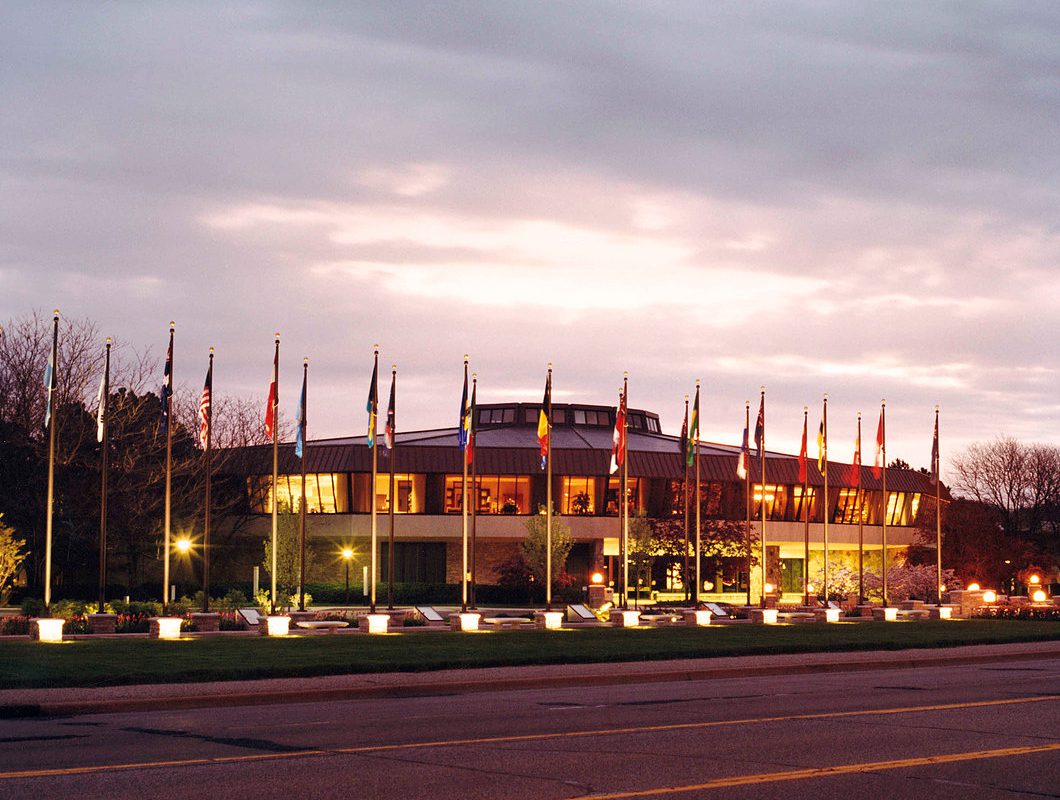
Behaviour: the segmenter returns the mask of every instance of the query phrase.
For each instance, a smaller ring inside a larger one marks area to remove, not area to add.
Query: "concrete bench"
[[[520,617],[491,617],[480,620],[482,624],[498,629],[517,629],[525,626],[534,624],[532,619]]]
[[[914,619],[926,619],[930,618],[930,610],[926,608],[898,608],[895,615],[899,618]]]
[[[679,624],[681,620],[681,616],[677,614],[642,614],[640,616],[640,621],[645,624],[655,626],[667,626]]]
[[[296,627],[309,630],[324,630],[330,632],[339,629],[348,627],[349,623],[344,621],[332,620],[305,620],[296,622]]]
[[[816,621],[816,616],[814,612],[809,612],[798,611],[794,612],[778,612],[777,617],[779,621],[791,622],[795,623],[802,622],[811,622]]]

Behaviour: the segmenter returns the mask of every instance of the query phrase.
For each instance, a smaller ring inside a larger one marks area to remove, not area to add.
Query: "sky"
[[[169,320],[177,322],[177,383],[201,386],[208,346],[217,347],[215,392],[266,398],[274,332],[281,332],[281,413],[294,414],[303,356],[310,358],[310,438],[361,434],[374,343],[384,372],[397,362],[399,427],[408,430],[455,425],[465,352],[480,379],[479,402],[537,401],[551,360],[555,402],[615,403],[624,370],[629,372],[631,406],[656,410],[667,433],[679,432],[685,395],[702,379],[702,438],[738,444],[746,404],[766,388],[768,448],[797,452],[806,404],[814,431],[827,392],[831,458],[850,460],[858,410],[865,413],[863,441],[872,442],[881,400],[887,398],[888,455],[927,466],[935,405],[941,405],[943,463],[969,444],[1001,435],[1060,444],[1060,45],[1060,5],[1050,2],[740,2],[3,3],[0,27],[0,321],[38,310],[94,320],[102,333],[163,358]]]

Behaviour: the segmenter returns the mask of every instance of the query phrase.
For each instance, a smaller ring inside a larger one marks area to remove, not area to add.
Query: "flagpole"
[[[472,498],[470,513],[470,576],[469,601],[471,610],[477,610],[476,595],[476,583],[477,577],[476,570],[477,558],[476,554],[477,534],[477,510],[479,503],[479,487],[477,481],[477,462],[474,437],[475,425],[475,401],[477,389],[477,373],[472,373],[472,399],[469,408],[470,418],[468,428],[468,451],[471,461],[471,476]]]
[[[624,560],[623,566],[624,572],[624,584],[627,588],[626,597],[626,606],[628,609],[629,528],[628,477],[628,414],[629,410],[628,397],[628,372],[624,372],[622,397],[621,401],[625,409],[623,420],[622,445],[622,484],[620,513],[622,517],[622,536]],[[635,605],[639,606],[639,583],[634,587],[635,595]]]
[[[273,496],[271,522],[270,614],[274,615],[276,611],[278,548],[278,446],[279,424],[279,365],[280,333],[276,331],[275,338],[274,365],[273,383],[275,387],[275,393],[272,402],[273,419],[272,430],[273,462],[272,477]]]
[[[546,544],[545,548],[546,574],[546,598],[545,611],[551,611],[552,578],[552,449],[553,414],[551,384],[553,365],[550,361],[547,366],[548,401],[547,418],[548,431],[547,446],[547,463],[546,480],[547,486],[546,503],[547,507],[546,520]]]
[[[205,451],[205,493],[203,555],[203,600],[202,613],[209,613],[209,585],[211,513],[212,455],[212,435],[213,385],[212,374],[214,358],[214,347],[209,347],[209,366],[208,370],[210,391],[209,405],[207,409],[207,429]]]
[[[98,614],[105,614],[105,603],[107,568],[107,511],[108,489],[109,453],[109,393],[110,359],[112,339],[107,337],[105,345],[105,365],[101,403],[98,413],[102,414],[101,467],[101,502],[99,554],[99,595]]]
[[[940,489],[941,483],[940,466],[941,466],[938,447],[939,429],[939,406],[935,405],[935,427],[934,438],[935,442],[934,453],[934,462],[933,466],[936,488],[936,541],[937,603],[940,607],[942,603],[942,570],[941,547],[942,540],[941,533],[941,494]]]
[[[389,505],[388,558],[388,589],[387,593],[388,605],[388,610],[393,610],[395,541],[395,511],[397,500],[395,493],[396,427],[396,407],[394,411],[394,420],[389,420],[390,410],[388,400],[388,423],[390,427],[390,446],[388,451],[389,461],[389,493],[390,501]],[[396,396],[396,364],[392,364],[392,391]]]
[[[164,616],[168,609],[170,593],[171,507],[172,449],[172,433],[174,421],[172,417],[173,382],[173,355],[175,322],[171,321],[169,328],[169,348],[167,352],[167,358],[170,367],[167,379],[166,416],[166,459],[164,513],[164,537],[163,600],[162,607]]]
[[[370,565],[371,571],[369,612],[373,615],[376,611],[378,560],[377,507],[376,498],[376,485],[378,469],[377,459],[378,453],[376,438],[377,427],[376,420],[378,405],[377,377],[379,348],[377,343],[374,347],[374,364],[372,392],[372,409],[370,422],[371,428],[370,432],[372,457],[372,477],[371,481],[372,489],[371,516],[371,552]]]
[[[701,411],[697,402],[696,417],[696,434],[694,444],[694,462],[695,482],[694,499],[695,505],[695,526],[693,571],[695,583],[693,590],[693,599],[698,608],[702,588],[701,571],[701,479],[700,466],[700,437],[699,433],[701,426],[700,417]],[[696,382],[697,398],[698,398],[701,381],[697,378]]]
[[[462,612],[468,612],[468,561],[469,557],[468,526],[468,471],[467,467],[465,430],[467,409],[467,388],[469,355],[464,353],[464,396],[462,400],[462,404],[460,421],[461,429],[458,434],[458,440],[464,440],[464,447],[461,452],[462,470],[462,491],[461,495],[462,503],[461,511],[462,515],[462,549],[461,572],[461,600]]]
[[[826,392],[823,398],[823,415],[822,419],[823,433],[823,453],[824,505],[823,528],[823,548],[824,552],[823,583],[822,590],[826,606],[829,595],[829,519],[830,515],[828,462],[828,430],[827,407],[828,396]]]
[[[882,550],[881,554],[882,564],[881,572],[882,590],[882,604],[885,608],[888,603],[887,558],[887,523],[888,503],[887,486],[886,482],[887,474],[886,447],[886,427],[885,414],[886,402],[884,398],[881,402],[881,420],[880,424],[882,437],[881,441],[882,463],[882,503],[883,507],[882,530]]]
[[[688,427],[689,397],[686,393],[684,398],[685,408],[685,439],[682,443],[681,459],[684,470],[684,478],[682,486],[684,497],[683,507],[684,513],[684,548],[683,580],[686,603],[691,600],[689,551],[690,538],[689,533],[689,469],[687,461],[688,436],[689,432]]]
[[[863,604],[865,599],[864,590],[864,540],[863,531],[864,521],[862,479],[862,470],[861,466],[862,456],[862,413],[857,411],[857,495],[858,527],[858,604]]]
[[[303,358],[303,385],[306,389],[305,395],[301,400],[301,417],[298,421],[298,425],[303,428],[300,432],[302,439],[302,454],[300,458],[301,497],[300,509],[299,572],[299,612],[305,612],[306,556],[307,495],[306,486],[306,461],[307,439],[306,422],[308,418],[307,398],[308,357]]]
[[[48,409],[49,445],[47,494],[44,597],[45,613],[50,613],[51,587],[52,540],[53,528],[55,454],[56,446],[57,426],[56,419],[58,410],[57,406],[58,368],[58,337],[59,311],[57,308],[54,312],[53,327],[53,337],[51,353],[51,372],[48,388]]]
[[[746,536],[746,547],[747,553],[746,560],[747,582],[747,606],[751,605],[752,600],[751,579],[752,543],[751,520],[751,504],[752,498],[750,476],[750,466],[748,462],[744,477],[745,486]],[[744,444],[747,444],[747,435],[749,431],[749,412],[750,400],[745,402],[745,419]]]
[[[762,608],[766,607],[767,556],[766,543],[766,473],[765,424],[764,401],[764,386],[761,386],[761,423],[760,460],[761,498],[760,508],[761,524],[761,542],[760,546],[761,554]]]
[[[803,579],[804,589],[804,605],[809,606],[810,600],[809,578],[810,564],[809,530],[810,520],[808,497],[808,475],[809,471],[806,464],[806,454],[808,435],[808,406],[804,406],[804,427],[802,443],[802,470],[803,474],[802,501],[804,516],[804,575]]]

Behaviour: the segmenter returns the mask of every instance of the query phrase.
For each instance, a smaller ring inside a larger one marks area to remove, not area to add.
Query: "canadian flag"
[[[610,474],[614,474],[624,462],[626,447],[626,399],[624,393],[621,397],[620,402],[616,416],[616,421],[613,436],[613,446],[611,455],[610,470]]]
[[[274,359],[274,363],[273,372],[268,394],[267,406],[264,421],[264,430],[268,438],[273,438],[275,430],[277,399],[278,355],[278,346]]]
[[[884,440],[885,432],[885,424],[884,409],[881,408],[880,416],[876,438],[876,445],[873,472],[874,477],[878,479],[882,476],[882,471],[884,467],[885,453],[885,444]]]

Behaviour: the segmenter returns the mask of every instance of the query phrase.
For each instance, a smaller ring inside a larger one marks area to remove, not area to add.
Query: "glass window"
[[[621,487],[621,477],[616,477],[609,478],[605,499],[605,514],[611,516],[617,516],[619,508],[618,504]],[[641,495],[641,486],[639,478],[627,478],[627,504],[631,515],[637,515],[642,510]]]
[[[552,423],[555,425],[562,425],[566,423],[566,409],[557,409],[553,408],[553,418]]]
[[[274,500],[278,502],[279,513],[295,513],[300,509],[304,494],[307,513],[348,513],[348,496],[349,476],[345,473],[306,474],[304,493],[300,475],[279,475],[275,494],[273,490],[271,476],[253,476],[248,478],[248,497],[251,512],[271,514]]]
[[[560,514],[569,515],[589,515],[595,513],[595,478],[590,476],[565,476],[561,479],[562,485],[560,504]]]
[[[778,492],[778,486],[769,484],[765,485],[764,490],[762,485],[758,484],[753,484],[753,499],[752,516],[756,518],[761,518],[763,500],[766,505],[765,513],[767,519],[772,519],[774,504],[776,500]]]
[[[538,424],[540,413],[540,408],[524,409],[524,424]]]
[[[576,409],[574,412],[574,423],[577,425],[586,425],[586,410]]]
[[[647,427],[649,431],[656,433],[660,432],[659,423],[657,419],[649,417],[647,420]]]
[[[530,514],[530,476],[511,476],[485,475],[476,477],[475,484],[477,489],[478,505],[473,509],[480,514]],[[463,498],[463,479],[461,475],[447,475],[445,481],[445,505],[444,509],[446,513],[461,513]],[[475,497],[474,492],[471,496],[472,503]],[[470,475],[467,484],[471,485]]]

